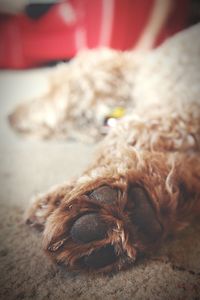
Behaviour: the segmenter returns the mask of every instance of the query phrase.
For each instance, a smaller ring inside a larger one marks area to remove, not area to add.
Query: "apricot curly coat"
[[[112,270],[118,270],[131,264],[143,254],[147,254],[159,247],[166,238],[187,226],[195,217],[200,215],[200,42],[200,24],[177,35],[166,42],[159,48],[153,51],[144,58],[143,66],[139,69],[134,81],[134,107],[129,115],[119,122],[117,126],[113,128],[100,145],[95,158],[82,176],[64,184],[45,194],[38,196],[27,214],[27,223],[44,229],[43,238],[44,249],[52,259],[59,263],[64,263],[67,267],[102,272]]]

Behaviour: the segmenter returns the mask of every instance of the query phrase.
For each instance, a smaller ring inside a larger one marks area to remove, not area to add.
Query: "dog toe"
[[[87,267],[94,268],[96,269],[105,267],[115,262],[117,258],[116,253],[115,255],[114,247],[111,245],[106,245],[106,246],[94,251],[89,255],[84,257],[84,263]]]
[[[82,216],[76,220],[71,229],[71,236],[74,241],[80,243],[88,243],[94,241],[105,239],[108,228],[108,227],[105,223],[100,217],[97,213],[89,213]],[[116,200],[117,198],[117,190],[112,188],[108,186],[102,186],[92,191],[89,195],[90,200],[102,204],[112,205]]]
[[[112,205],[112,204],[116,203],[117,197],[118,199],[118,194],[117,190],[108,186],[104,185],[94,190],[89,194],[89,198],[92,200],[102,204]]]
[[[94,241],[100,240],[105,238],[108,229],[106,224],[101,219],[98,214],[94,213],[90,213],[90,214],[83,215],[83,216],[76,220],[71,229],[71,236],[74,241],[80,243],[88,243]]]

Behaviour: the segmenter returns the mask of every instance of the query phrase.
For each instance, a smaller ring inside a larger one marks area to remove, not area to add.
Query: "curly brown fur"
[[[173,74],[172,78],[183,78],[187,71],[192,70],[193,86],[187,86],[189,97],[184,92],[185,87],[183,84],[183,93],[178,95],[179,87],[174,88],[174,98],[172,92],[163,96],[161,87],[158,86],[159,95],[162,95],[161,101],[152,93],[145,96],[151,100],[143,102],[139,101],[131,115],[121,121],[107,136],[101,144],[94,160],[81,177],[61,188],[48,194],[46,205],[50,208],[46,209],[41,208],[38,216],[38,209],[44,198],[40,198],[32,209],[30,215],[35,221],[35,225],[42,222],[44,226],[43,241],[44,248],[47,253],[55,262],[65,264],[68,268],[102,272],[122,269],[135,262],[141,255],[148,254],[160,247],[169,235],[173,235],[187,226],[200,212],[200,102],[196,95],[199,84],[199,64],[194,64],[195,58],[191,54],[195,54],[198,62],[200,51],[200,42],[193,46],[192,52],[184,51],[184,45],[200,31],[200,26],[188,32],[181,34],[173,39],[169,47],[165,44],[152,55],[151,62],[146,71],[142,71],[141,76],[147,75],[161,65],[161,74],[166,74],[166,54],[171,47],[176,52],[177,48],[184,52],[178,52],[175,57],[185,57],[180,64],[173,61],[177,77]],[[55,206],[56,198],[61,193],[60,202]],[[171,78],[167,77],[170,84]],[[162,76],[160,80],[164,83]],[[177,45],[181,45],[179,49]]]

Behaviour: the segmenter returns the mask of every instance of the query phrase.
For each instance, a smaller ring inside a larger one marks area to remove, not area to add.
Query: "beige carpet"
[[[30,229],[22,223],[23,213],[27,206],[30,197],[40,191],[44,191],[53,184],[61,182],[75,174],[79,174],[89,160],[94,147],[71,142],[43,142],[27,140],[17,136],[11,131],[6,122],[6,114],[20,101],[40,93],[46,86],[45,74],[48,70],[29,72],[1,72],[0,77],[0,96],[1,101],[0,120],[0,196],[1,205],[0,214],[0,299],[50,299],[54,300],[61,299],[136,299],[183,300],[200,299],[200,224],[197,224],[180,235],[176,241],[171,241],[164,247],[159,255],[155,254],[155,257],[141,262],[130,269],[116,274],[111,274],[104,276],[96,276],[69,272],[65,269],[52,265],[41,249],[41,235]]]

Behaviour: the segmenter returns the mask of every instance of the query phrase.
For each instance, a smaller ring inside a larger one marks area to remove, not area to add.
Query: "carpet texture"
[[[69,272],[65,269],[52,264],[42,251],[41,244],[41,234],[29,228],[23,224],[23,214],[28,205],[30,197],[49,188],[53,184],[60,183],[74,175],[79,174],[90,160],[94,147],[79,143],[61,142],[42,142],[24,139],[15,135],[6,122],[6,116],[19,101],[35,96],[44,91],[47,85],[45,77],[48,70],[39,70],[28,72],[1,72],[0,77],[1,114],[0,123],[0,158],[1,162],[0,169],[0,199],[1,203],[0,216],[0,299],[53,299],[136,299],[183,300],[200,299],[200,222],[182,233],[175,241],[169,241],[155,256],[138,263],[130,269],[116,274],[101,275],[81,274],[77,272]]]

